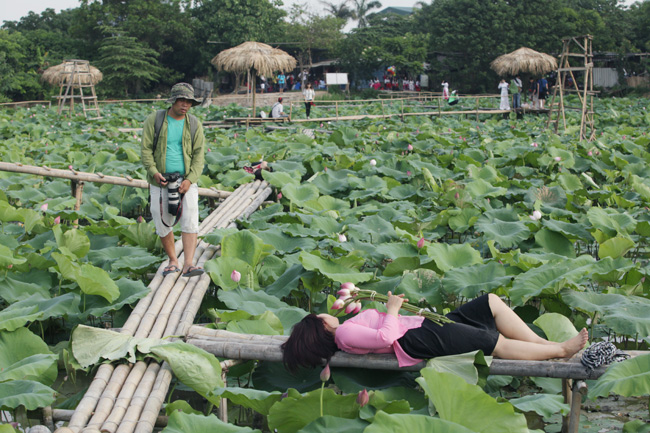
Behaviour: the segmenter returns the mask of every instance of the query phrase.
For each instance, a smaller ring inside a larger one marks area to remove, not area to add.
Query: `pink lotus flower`
[[[48,209],[48,203],[45,203],[41,205],[40,209],[41,211],[46,212]]]
[[[324,172],[327,172],[328,169],[326,165],[324,168]]]
[[[8,264],[7,268],[10,269],[14,268],[13,267],[13,264]]]
[[[374,165],[375,167],[377,163],[375,159],[371,159],[370,161],[370,165],[374,167]]]
[[[425,242],[425,240],[422,236],[422,239],[421,237],[417,243],[417,248],[420,249],[424,246]]]
[[[335,300],[331,308],[333,310],[338,310],[342,308],[345,302],[345,301],[341,299],[336,299],[338,300]]]
[[[345,310],[346,314],[351,314],[355,312],[357,303],[356,302],[352,302],[348,304]]]
[[[74,168],[72,167],[74,166],[70,165],[67,167],[71,170]]]
[[[238,138],[238,133],[234,133],[234,138]]]
[[[356,401],[360,406],[360,407],[364,407],[369,401],[369,395],[366,388],[363,390],[358,393],[358,395]]]
[[[343,234],[339,234],[338,237],[339,242],[343,242],[342,243],[347,241],[347,239],[345,235]]]
[[[230,277],[232,278],[230,279],[238,284],[241,279],[241,275],[239,271],[233,270]]]
[[[407,170],[407,176],[411,176],[412,172],[411,174],[411,171]]]
[[[55,226],[56,225],[60,224],[61,218],[60,220],[60,216],[58,216],[56,217],[55,218],[53,222]]]
[[[326,365],[320,374],[320,380],[323,382],[327,382],[330,378],[331,375],[330,370],[329,364],[326,364]]]
[[[341,284],[340,288],[342,289],[349,290],[350,292],[354,290],[356,288],[354,284],[350,282],[346,282],[346,283]]]
[[[538,143],[536,142],[532,142],[531,145],[533,147],[538,147]]]
[[[410,143],[407,147],[408,152],[409,151],[413,151],[413,147]]]
[[[557,162],[559,162],[563,159],[561,157],[557,156],[553,159]]]
[[[457,191],[454,196],[455,199],[459,199],[459,194]]]
[[[280,191],[277,195],[278,200],[282,199],[282,194]]]
[[[587,154],[588,156],[592,156],[592,151],[588,151]]]
[[[140,215],[137,219],[137,223],[142,223],[144,220],[145,219],[141,216]]]
[[[351,294],[349,289],[341,289],[337,292],[337,296],[338,295],[342,297],[349,297]]]
[[[208,152],[211,152],[211,150],[212,149],[208,148]]]

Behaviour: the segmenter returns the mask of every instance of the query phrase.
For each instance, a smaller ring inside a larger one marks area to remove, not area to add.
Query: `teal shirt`
[[[166,163],[165,172],[168,173],[176,172],[184,174],[185,170],[182,145],[182,136],[185,119],[177,120],[168,115],[167,118],[168,127],[167,136],[167,142]]]

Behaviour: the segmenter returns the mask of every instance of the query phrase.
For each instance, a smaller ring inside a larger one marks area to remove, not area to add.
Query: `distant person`
[[[286,76],[282,73],[280,73],[277,78],[279,90],[282,94],[283,93],[286,86]]]
[[[544,76],[542,76],[537,82],[537,90],[539,103],[539,107],[540,109],[544,109],[545,102],[546,96],[547,98],[548,87],[548,83]]]
[[[311,83],[306,83],[306,87],[303,91],[304,100],[305,104],[306,112],[306,118],[309,119],[310,117],[310,113],[312,105],[314,104],[315,92],[312,87]]]
[[[499,84],[498,88],[500,91],[501,98],[500,101],[500,110],[510,110],[508,91],[509,86],[505,79],[502,79]]]
[[[442,96],[445,100],[449,99],[449,83],[445,80],[443,80],[441,84],[442,88]]]
[[[529,101],[531,104],[533,109],[538,109],[538,102],[537,83],[533,77],[530,77],[529,82],[529,87],[528,91],[529,93]]]
[[[283,99],[282,97],[279,97],[277,102],[272,106],[271,113],[271,117],[274,118],[281,118],[288,117],[283,111],[283,107],[282,103]]]
[[[512,109],[516,109],[521,107],[521,99],[522,81],[518,75],[511,80],[509,90],[512,96]]]

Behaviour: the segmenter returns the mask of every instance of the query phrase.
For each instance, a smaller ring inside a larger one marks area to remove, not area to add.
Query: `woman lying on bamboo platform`
[[[341,324],[337,318],[328,314],[309,314],[293,327],[291,337],[282,345],[284,365],[294,373],[299,366],[315,367],[330,359],[339,350],[355,354],[380,353],[395,353],[400,367],[414,365],[425,359],[474,351],[480,349],[485,354],[505,359],[528,360],[542,360],[572,356],[584,347],[588,338],[587,330],[583,328],[578,335],[562,343],[550,342],[538,336],[495,294],[484,295],[465,304],[447,315],[454,323],[446,323],[441,326],[421,316],[402,316],[397,313],[405,300],[402,295],[392,295],[389,291],[386,314],[370,308]]]

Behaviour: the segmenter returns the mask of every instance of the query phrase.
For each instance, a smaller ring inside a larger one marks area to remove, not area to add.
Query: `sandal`
[[[192,277],[201,275],[205,272],[202,268],[193,266],[188,267],[188,271],[182,274],[183,277]]]
[[[181,270],[178,266],[174,265],[170,265],[166,267],[165,267],[163,272],[162,275],[165,276],[172,273],[180,272]]]

